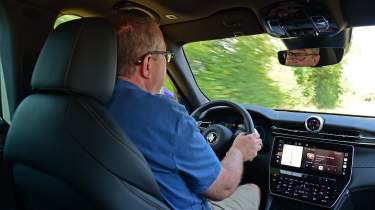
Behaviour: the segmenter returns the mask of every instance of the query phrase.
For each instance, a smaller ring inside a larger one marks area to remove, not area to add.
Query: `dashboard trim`
[[[358,142],[342,140],[336,140],[327,138],[313,137],[305,136],[301,134],[307,133],[307,132],[296,130],[287,129],[281,128],[276,128],[283,130],[296,133],[296,134],[293,135],[275,131],[272,131],[272,134],[280,135],[282,136],[297,137],[301,137],[313,140],[319,140],[328,141],[334,143],[341,143],[353,145],[362,146],[371,146],[375,147],[375,141],[374,143],[366,142]],[[319,134],[328,135],[334,137],[341,137],[346,138],[344,137],[352,138],[356,138],[359,140],[375,140],[375,138],[370,138],[358,136],[340,135],[331,134],[325,133],[321,133]]]
[[[276,132],[272,132],[273,134],[282,135],[280,136],[297,137],[301,137],[306,138],[312,140],[320,140],[328,141],[334,143],[343,143],[352,145],[363,146],[371,146],[375,147],[375,143],[361,142],[355,142],[340,140],[335,140],[323,138],[310,137],[294,135],[281,133]]]

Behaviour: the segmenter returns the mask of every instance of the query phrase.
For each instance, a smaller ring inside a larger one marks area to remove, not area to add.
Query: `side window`
[[[163,94],[167,96],[174,97],[175,97],[175,88],[169,76],[167,74],[164,79],[163,87],[161,91],[161,94]]]
[[[7,59],[3,57],[8,51],[10,45],[9,42],[9,32],[10,32],[8,23],[7,14],[1,4],[0,5],[0,49],[0,95],[1,93],[0,100],[0,121],[4,121],[10,124],[11,120],[10,107],[9,105],[8,94],[5,81],[4,72],[5,70],[3,64],[6,62],[2,59]]]
[[[176,88],[174,84],[169,76],[170,75],[166,75],[164,81],[163,86],[161,90],[160,94],[162,94],[168,97],[174,98],[175,100],[179,101],[179,96]]]
[[[0,56],[0,82],[1,100],[1,113],[2,119],[9,123],[10,123],[10,114],[8,100],[5,84],[4,73],[3,71],[2,60]],[[0,55],[1,57],[1,53]]]
[[[56,20],[54,25],[54,29],[59,25],[66,22],[77,19],[81,18],[80,16],[74,15],[60,15]]]
[[[182,105],[189,111],[191,111],[191,107],[190,107],[188,102],[187,101],[182,95],[178,88],[172,80],[170,76],[167,74],[165,77],[162,89],[161,88],[160,94],[162,94],[168,97],[173,98],[177,102]]]

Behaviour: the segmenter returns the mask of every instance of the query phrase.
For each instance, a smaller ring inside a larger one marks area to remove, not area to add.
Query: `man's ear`
[[[149,79],[151,76],[151,65],[152,65],[150,61],[151,61],[151,57],[152,56],[148,55],[144,58],[142,65],[141,63],[141,67],[140,72],[142,77],[146,79]]]
[[[314,66],[315,66],[319,63],[320,57],[320,55],[315,55],[317,56],[314,56],[313,60],[314,58]]]

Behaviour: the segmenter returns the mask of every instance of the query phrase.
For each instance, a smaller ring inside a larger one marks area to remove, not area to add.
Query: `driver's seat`
[[[168,209],[163,200],[149,167],[142,155],[122,132],[105,109],[105,104],[110,100],[115,82],[117,59],[117,45],[116,36],[109,22],[103,19],[94,18],[72,21],[62,25],[50,35],[43,48],[35,68],[31,82],[33,94],[24,99],[17,109],[8,133],[5,149],[5,159],[10,165],[13,174],[17,195],[25,209],[117,209]]]

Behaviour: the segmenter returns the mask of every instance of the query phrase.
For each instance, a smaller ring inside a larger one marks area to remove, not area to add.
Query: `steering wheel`
[[[225,154],[228,150],[235,137],[232,131],[228,128],[222,125],[218,124],[212,124],[202,132],[202,134],[208,143],[212,148],[216,154],[220,159],[225,156]],[[242,106],[236,103],[230,101],[224,100],[215,100],[204,104],[191,113],[191,115],[194,119],[198,121],[203,113],[211,108],[216,107],[227,107],[240,113],[243,118],[244,129],[246,133],[254,133],[255,131],[253,121],[248,111]]]

